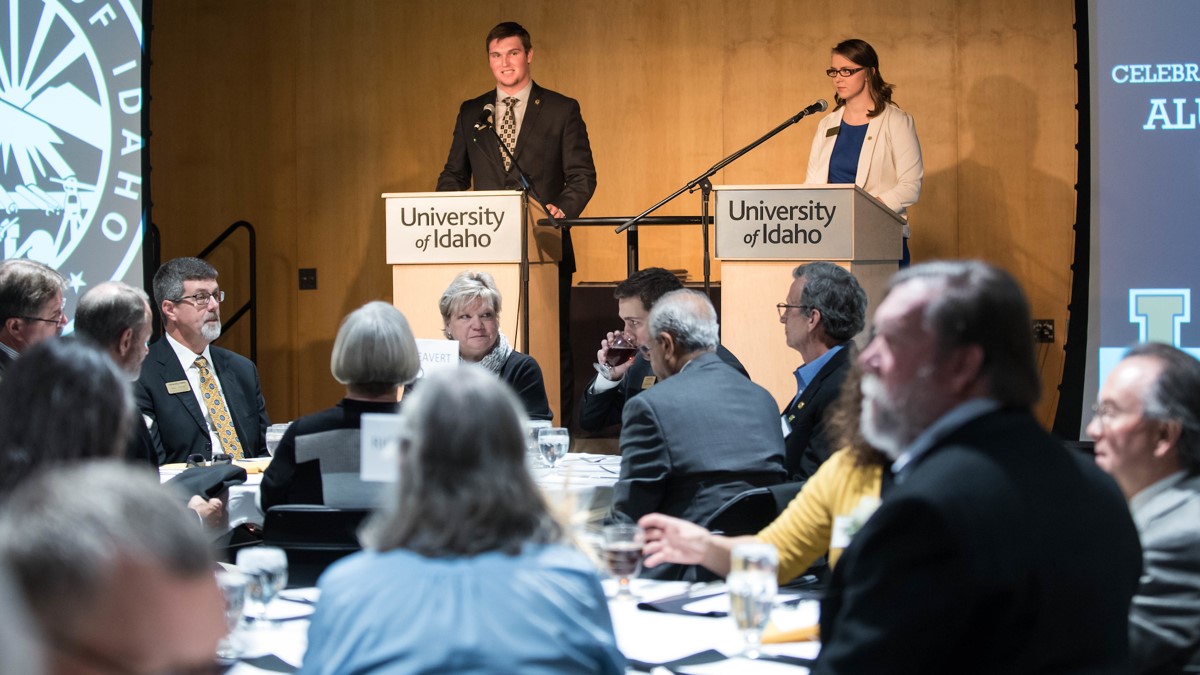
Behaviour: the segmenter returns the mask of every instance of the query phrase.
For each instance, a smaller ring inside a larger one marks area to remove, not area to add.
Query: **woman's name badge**
[[[852,539],[851,524],[853,519],[849,516],[835,516],[829,545],[831,549],[848,547]]]
[[[644,377],[642,381],[641,389],[645,390],[651,387],[655,384],[657,379],[656,376],[650,375]]]
[[[188,380],[178,380],[180,381],[166,382],[166,389],[169,394],[177,394],[191,391],[191,390]]]
[[[830,137],[838,135],[840,132],[840,126],[836,126],[838,127],[833,127],[827,130],[826,137]]]

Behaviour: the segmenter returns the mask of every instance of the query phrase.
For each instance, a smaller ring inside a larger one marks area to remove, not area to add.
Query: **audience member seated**
[[[109,357],[86,342],[70,338],[44,342],[30,349],[11,368],[8,376],[0,384],[0,499],[33,474],[45,468],[57,468],[89,458],[114,458],[124,456],[130,434],[136,422],[127,374],[117,369]],[[218,498],[207,500],[195,494],[188,504],[209,527],[220,529],[226,524],[227,515],[224,501]],[[142,473],[158,478],[143,462],[137,462],[129,473]]]
[[[148,350],[148,343],[152,330],[152,316],[148,297],[143,290],[117,281],[108,281],[94,286],[81,296],[76,307],[75,334],[90,341],[107,352],[117,366],[122,369],[131,381],[136,381]],[[125,456],[133,461],[149,464],[157,469],[159,462],[154,442],[140,412],[134,408],[130,413],[136,417]]]
[[[862,431],[865,440],[891,458],[895,485],[840,557],[821,607],[821,649],[813,674],[964,673],[1128,673],[1128,612],[1142,563],[1136,529],[1116,485],[1086,458],[1068,450],[1042,428],[1030,410],[1040,392],[1027,302],[1017,282],[1002,270],[975,260],[916,265],[895,275],[874,315],[874,336],[858,358],[863,371]]]
[[[783,466],[784,445],[775,401],[768,391],[750,381],[716,355],[718,324],[714,309],[705,295],[689,290],[677,290],[660,297],[649,317],[649,341],[639,348],[646,352],[660,383],[626,402],[620,441],[622,460],[620,477],[614,488],[613,516],[636,520],[649,513],[658,512],[701,524],[731,498],[748,489],[782,483],[786,475]],[[676,576],[681,570],[662,565],[647,575],[662,578]]]
[[[1095,442],[1095,463],[1115,478],[1126,497],[1141,538],[1145,566],[1129,613],[1129,640],[1136,673],[1163,673],[1200,672],[1200,362],[1185,352],[1165,344],[1150,343],[1136,346],[1113,368],[1099,394],[1096,412],[1086,431]]]
[[[852,366],[838,398],[825,412],[830,441],[839,443],[841,448],[822,464],[778,518],[755,536],[727,537],[711,533],[699,525],[658,513],[643,516],[638,522],[646,531],[645,564],[649,569],[665,563],[703,566],[722,577],[729,573],[731,552],[735,545],[756,540],[775,545],[779,552],[778,575],[779,583],[787,583],[801,574],[823,555],[828,554],[829,566],[834,566],[853,537],[879,505],[886,456],[865,443],[859,430],[861,403],[858,370]]]
[[[365,413],[397,413],[399,387],[413,379],[420,368],[416,344],[407,321],[401,312],[388,303],[375,301],[367,304],[348,315],[339,329],[333,347],[330,366],[334,379],[346,386],[346,395],[337,406],[296,420],[285,432],[263,477],[261,488],[261,506],[264,511],[278,504],[325,504],[342,508],[377,507],[382,484],[362,482],[359,478],[361,416]]]
[[[68,322],[64,309],[63,294],[67,287],[65,279],[55,270],[41,263],[25,259],[9,259],[0,263],[0,379],[6,376],[6,372],[22,352],[43,341],[60,335]]]
[[[445,337],[458,341],[461,361],[479,364],[507,383],[518,396],[529,418],[535,420],[551,420],[552,416],[540,367],[532,357],[514,350],[498,327],[502,298],[492,276],[485,272],[465,271],[456,276],[440,298],[439,309],[443,319]]]
[[[214,656],[218,641],[225,633],[224,600],[214,580],[212,552],[189,512],[152,475],[130,471],[124,463],[109,460],[87,462],[31,477],[12,493],[8,507],[0,509],[0,565],[7,564],[42,636],[47,658],[47,672],[53,675],[92,673],[215,673]]]
[[[619,334],[610,331],[601,342],[597,355],[597,370],[603,371],[591,380],[580,401],[579,425],[583,431],[595,433],[620,424],[624,407],[629,399],[654,385],[657,381],[647,357],[639,349],[631,359],[612,368],[607,365],[609,344]],[[632,338],[633,347],[649,343],[648,316],[654,305],[664,294],[684,288],[682,282],[671,272],[662,268],[653,267],[639,270],[615,287],[614,296],[617,301],[619,317],[623,324],[623,332]],[[748,377],[744,368],[737,358],[723,346],[718,345],[716,353],[726,363]]]
[[[312,619],[302,673],[394,672],[399,673],[475,672],[544,674],[624,673],[625,662],[616,645],[605,597],[590,561],[563,542],[563,528],[549,516],[545,502],[525,467],[525,437],[521,405],[508,389],[480,367],[469,365],[429,375],[403,407],[408,429],[401,442],[399,483],[394,502],[375,514],[364,529],[363,542],[367,550],[337,562],[320,579],[321,596]],[[470,411],[470,423],[464,423],[464,411]]]
[[[221,335],[220,303],[224,296],[217,283],[218,270],[198,258],[178,258],[165,262],[155,274],[152,288],[163,321],[163,337],[151,345],[135,389],[136,402],[151,431],[161,463],[180,463],[197,453],[210,460],[214,452],[223,452],[237,459],[266,455],[265,435],[269,422],[255,364],[236,353],[210,345]]]
[[[807,480],[837,447],[827,429],[826,410],[836,400],[856,352],[853,339],[864,328],[868,301],[865,292],[851,272],[830,262],[815,262],[798,266],[793,271],[793,280],[785,303],[777,306],[788,346],[798,352],[805,362],[795,370],[797,393],[781,414],[786,446],[786,466],[791,480]]]

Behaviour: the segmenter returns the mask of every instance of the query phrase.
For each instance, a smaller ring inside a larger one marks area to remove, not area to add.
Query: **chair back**
[[[297,463],[319,461],[322,484],[323,501],[325,505],[339,508],[352,509],[374,508],[380,505],[389,486],[385,483],[363,481],[360,477],[361,457],[361,430],[356,428],[330,430],[295,437]]]
[[[270,507],[265,517],[263,545],[282,547],[287,554],[289,565],[289,587],[313,586],[320,575],[329,565],[341,558],[362,549],[357,536],[358,528],[369,513],[370,509],[340,509],[327,506],[293,504]]]
[[[729,537],[755,534],[773,521],[778,514],[775,498],[769,487],[760,487],[744,491],[733,497],[710,516],[703,526],[712,532]]]

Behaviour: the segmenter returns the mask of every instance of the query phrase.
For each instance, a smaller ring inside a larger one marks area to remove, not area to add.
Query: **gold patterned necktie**
[[[502,152],[504,165],[506,172],[511,169],[511,163],[510,154],[515,150],[516,132],[516,125],[515,108],[519,101],[517,97],[507,97],[503,101],[506,107],[502,120],[500,131],[500,135],[503,142],[509,151],[509,153]]]
[[[194,362],[199,371],[200,390],[208,413],[217,432],[218,437],[225,452],[234,458],[239,460],[244,458],[243,450],[234,427],[232,417],[221,395],[214,377],[205,358],[201,356]]]

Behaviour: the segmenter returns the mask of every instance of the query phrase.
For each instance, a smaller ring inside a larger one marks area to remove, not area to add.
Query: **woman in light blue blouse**
[[[404,404],[408,433],[402,440],[398,491],[392,505],[369,520],[362,535],[367,550],[336,563],[320,579],[321,596],[309,631],[309,646],[301,673],[624,673],[625,662],[617,648],[604,593],[588,559],[562,542],[563,536],[526,469],[522,406],[503,383],[478,366],[466,365],[430,375]]]
[[[880,74],[878,56],[869,43],[858,39],[847,39],[832,49],[831,66],[825,73],[834,80],[836,108],[818,124],[811,150],[805,184],[856,184],[881,201],[905,219],[902,267],[909,264],[908,239],[910,235],[906,209],[919,199],[923,173],[921,150],[912,118],[892,102],[893,85],[885,82]]]

